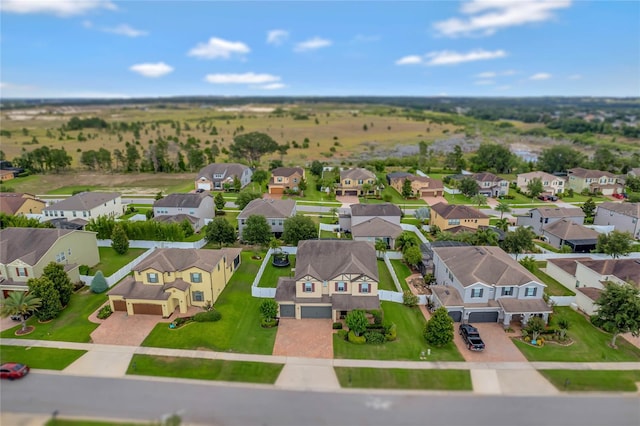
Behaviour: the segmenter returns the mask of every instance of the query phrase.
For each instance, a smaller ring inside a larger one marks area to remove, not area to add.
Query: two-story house
[[[335,191],[336,195],[343,196],[341,195],[350,196],[359,196],[364,195],[363,185],[367,184],[371,186],[368,193],[374,193],[376,189],[376,175],[371,171],[361,168],[354,168],[352,169],[344,170],[340,171],[340,181],[337,185]]]
[[[349,209],[345,209],[339,218],[340,229],[344,232],[351,232],[353,240],[362,241],[368,241],[374,243],[378,240],[382,240],[386,243],[388,248],[393,248],[397,237],[403,232],[400,224],[401,218],[401,209],[392,203],[382,203],[380,204],[352,204]]]
[[[45,202],[35,197],[34,195],[26,193],[0,193],[0,212],[10,215],[13,215],[42,214],[43,209],[47,206]]]
[[[242,211],[237,217],[238,223],[238,231],[241,242],[243,231],[246,226],[246,222],[250,216],[257,215],[265,217],[270,227],[272,232],[276,238],[280,238],[284,230],[284,221],[289,218],[295,216],[296,212],[296,204],[295,200],[291,200],[263,199],[253,199]]]
[[[542,235],[550,245],[558,249],[565,245],[570,247],[572,252],[577,253],[589,253],[596,248],[599,233],[596,231],[581,224],[576,223],[568,219],[561,219],[545,225],[542,229]]]
[[[605,202],[597,206],[596,214],[594,220],[594,225],[613,225],[617,231],[628,232],[636,239],[640,239],[640,203],[627,203]]]
[[[190,306],[202,307],[215,302],[240,264],[241,256],[241,249],[227,248],[218,250],[200,249],[185,249],[170,248],[156,250],[133,269],[133,275],[129,275],[107,293],[111,308],[114,312],[123,311],[130,315],[147,314],[168,317],[177,309],[181,314],[187,313]]]
[[[541,316],[546,322],[552,310],[543,300],[544,284],[530,272],[500,248],[491,246],[470,246],[468,247],[437,247],[433,249],[434,274],[437,285],[431,287],[433,294],[433,302],[436,307],[444,306],[454,321],[467,323],[482,322],[501,322],[506,328],[513,320],[520,321],[524,324],[533,316]]]
[[[528,214],[516,217],[516,225],[518,226],[531,227],[534,232],[538,235],[542,235],[544,226],[548,225],[560,220],[565,219],[580,225],[584,224],[585,213],[580,208],[552,207],[545,207],[541,208],[536,208],[528,210]]]
[[[540,171],[535,171],[533,172],[518,174],[516,184],[517,186],[522,192],[527,193],[529,183],[535,179],[540,179],[544,189],[543,194],[556,195],[564,192],[565,180],[561,177]]]
[[[339,240],[305,240],[298,243],[294,278],[280,277],[277,286],[275,298],[279,305],[279,316],[283,318],[330,318],[336,321],[345,317],[349,311],[356,309],[380,309],[378,290],[379,277],[375,250],[373,244],[361,241]]]
[[[298,186],[301,180],[305,179],[305,170],[301,167],[278,167],[271,171],[272,176],[271,177],[268,184],[268,194],[283,194],[288,190],[298,191]]]
[[[233,189],[234,180],[237,178],[240,182],[242,189],[251,182],[252,170],[247,166],[236,163],[213,163],[201,169],[195,182],[195,190],[200,189],[210,191],[221,191],[227,188]]]
[[[623,193],[623,186],[618,183],[618,177],[610,172],[580,168],[572,168],[567,171],[568,177],[567,187],[579,193],[586,189],[591,193],[601,193],[604,195],[611,195],[621,193]]]
[[[44,220],[52,220],[61,219],[84,226],[92,219],[102,216],[106,216],[114,218],[121,216],[124,212],[120,193],[112,192],[94,192],[90,191],[77,194],[48,206],[43,209]]]
[[[8,291],[28,291],[27,282],[30,278],[38,278],[42,276],[43,270],[51,261],[62,264],[72,282],[79,282],[79,265],[93,266],[100,262],[99,254],[97,246],[96,233],[92,232],[44,228],[7,228],[0,231],[0,288],[5,296]]]
[[[180,223],[186,220],[191,224],[195,232],[199,232],[206,223],[214,218],[215,212],[213,197],[210,194],[204,193],[174,193],[155,201],[153,206],[154,220],[162,222],[175,223]]]
[[[469,177],[474,179],[478,186],[478,190],[479,194],[489,197],[496,197],[508,195],[509,187],[509,183],[507,180],[488,172],[484,172],[480,173],[475,173]]]
[[[444,188],[443,182],[437,179],[433,179],[429,177],[423,176],[407,175],[409,176],[390,177],[390,185],[401,194],[402,194],[404,182],[408,179],[411,183],[412,193],[415,197],[430,197],[443,196]]]
[[[430,226],[436,226],[443,231],[450,231],[460,227],[468,228],[471,230],[476,230],[480,227],[489,227],[489,216],[481,212],[477,209],[468,206],[443,203],[438,203],[430,207],[431,211]]]

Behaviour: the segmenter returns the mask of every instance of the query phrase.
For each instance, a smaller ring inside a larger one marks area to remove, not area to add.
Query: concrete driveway
[[[501,324],[493,323],[476,323],[471,324],[478,329],[481,337],[485,345],[485,350],[481,352],[470,351],[466,346],[458,331],[459,323],[455,323],[454,342],[462,355],[466,361],[477,362],[527,362],[526,358],[512,342],[510,337],[516,334],[510,334],[505,332]]]
[[[448,202],[444,196],[426,196],[421,198],[430,206],[432,206],[438,203],[443,203],[448,204]]]
[[[325,358],[329,359],[333,358],[333,337],[332,321],[329,319],[303,319],[299,320],[288,318],[280,319],[273,351],[273,355],[296,357],[319,358]]]
[[[341,202],[343,208],[349,207],[352,204],[358,204],[360,199],[356,196],[336,196],[336,201]]]

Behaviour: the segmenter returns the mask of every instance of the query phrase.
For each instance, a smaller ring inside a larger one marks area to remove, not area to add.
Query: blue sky
[[[495,0],[399,2],[260,2],[56,0],[2,0],[0,35],[0,93],[2,97],[121,97],[189,95],[262,96],[330,95],[437,96],[640,96],[640,1],[582,1],[560,0],[513,1]]]

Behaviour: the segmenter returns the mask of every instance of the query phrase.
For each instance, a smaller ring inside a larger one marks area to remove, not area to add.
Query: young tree
[[[524,328],[531,336],[531,340],[537,340],[540,334],[545,330],[546,326],[545,321],[540,317],[535,316],[530,318]]]
[[[405,199],[411,197],[413,194],[413,189],[411,184],[411,180],[405,179],[402,186],[402,194],[401,194]]]
[[[430,212],[429,208],[425,207],[421,207],[417,209],[416,209],[414,213],[414,216],[422,223],[423,223],[428,219],[430,218]]]
[[[43,270],[43,276],[47,277],[51,281],[58,292],[60,297],[60,302],[63,307],[67,306],[73,293],[73,284],[68,275],[64,270],[64,265],[51,261]]]
[[[403,259],[409,266],[416,267],[422,260],[422,254],[420,248],[417,246],[410,246],[403,251]]]
[[[17,315],[20,315],[21,319],[22,331],[26,331],[26,321],[25,317],[37,310],[42,304],[40,299],[34,294],[21,291],[11,291],[4,300],[0,312],[0,316],[5,317]]]
[[[271,229],[265,217],[261,215],[251,215],[247,218],[245,227],[242,230],[242,240],[249,244],[256,244],[262,246],[266,246],[272,238],[272,234]]]
[[[479,190],[477,182],[473,178],[467,177],[463,177],[458,183],[458,188],[461,192],[463,194],[468,197],[472,197],[477,194],[478,194]]]
[[[527,190],[530,197],[535,198],[543,192],[544,192],[544,186],[542,180],[539,178],[533,178],[527,185]]]
[[[627,232],[623,232],[615,230],[607,234],[600,234],[598,237],[597,243],[595,251],[599,253],[604,253],[610,255],[615,259],[619,257],[628,255],[631,251],[633,238],[631,234]]]
[[[304,196],[304,192],[307,188],[307,183],[304,177],[302,177],[299,182],[298,185],[298,189],[300,190],[300,194],[303,198]]]
[[[386,252],[387,250],[387,245],[385,241],[380,239],[377,239],[374,246],[377,253],[377,257],[382,258]]]
[[[95,275],[90,284],[90,288],[92,292],[97,294],[102,293],[108,289],[108,284],[101,270],[98,270]]]
[[[454,327],[452,318],[448,314],[447,310],[443,307],[439,307],[433,314],[430,320],[426,323],[423,335],[427,342],[432,345],[439,347],[443,346],[453,341],[454,333]]]
[[[248,159],[250,164],[255,165],[259,165],[262,156],[266,154],[275,152],[278,148],[278,143],[267,134],[259,132],[252,132],[236,136],[233,143],[228,147],[232,157],[239,159]]]
[[[310,171],[313,175],[317,177],[321,177],[322,176],[323,168],[324,168],[323,163],[317,160],[314,160],[311,165],[310,170]]]
[[[223,244],[227,245],[232,244],[236,241],[236,235],[234,227],[223,217],[215,217],[205,228],[205,238],[210,242],[218,243],[221,248]]]
[[[122,225],[118,223],[116,223],[113,229],[113,232],[111,236],[112,243],[111,246],[118,254],[123,255],[128,252],[129,246],[129,240],[124,229]]]
[[[506,232],[508,229],[509,225],[509,221],[507,218],[497,219],[495,226],[499,229]]]
[[[60,296],[53,283],[46,277],[42,276],[43,277],[29,279],[27,283],[30,292],[36,297],[41,300],[41,305],[35,314],[38,319],[42,321],[47,321],[56,318],[62,310],[62,306],[60,302]]]
[[[516,259],[519,254],[524,252],[534,250],[534,245],[533,240],[535,236],[532,230],[527,227],[520,226],[515,231],[507,233],[501,246],[505,251],[516,255]]]
[[[349,312],[346,317],[345,321],[350,331],[353,331],[356,336],[359,336],[366,331],[366,328],[368,324],[365,314],[363,310],[356,309]]]
[[[487,196],[478,193],[473,196],[471,202],[472,200],[473,204],[477,205],[478,210],[479,210],[481,206],[487,203]]]
[[[244,191],[239,193],[238,197],[236,199],[235,203],[241,211],[252,201],[252,200],[262,198],[262,194],[257,192],[248,191]]]
[[[570,321],[566,318],[559,318],[557,322],[558,327],[560,335],[560,340],[564,341],[566,337],[567,332],[570,327]]]
[[[509,204],[503,201],[500,201],[496,207],[494,209],[499,212],[501,213],[500,218],[501,219],[503,219],[504,213],[508,213],[512,210]]]
[[[626,283],[621,285],[611,282],[607,282],[604,289],[596,303],[599,307],[595,317],[595,323],[599,324],[603,329],[613,334],[611,346],[615,348],[618,335],[622,333],[629,333],[637,337],[640,333],[640,290],[632,284]]]
[[[282,236],[283,241],[289,245],[296,246],[300,240],[305,240],[317,238],[318,232],[312,219],[306,216],[296,215],[285,220],[283,225],[284,229]]]
[[[406,306],[411,307],[415,307],[417,304],[419,300],[418,296],[414,294],[409,290],[405,290],[403,293],[403,304]]]
[[[218,211],[222,211],[224,209],[226,202],[221,192],[218,192],[214,198],[215,209]]]
[[[595,214],[596,206],[596,205],[592,198],[591,197],[586,201],[585,201],[581,207],[582,210],[587,218],[593,218]]]
[[[368,183],[364,183],[362,186],[362,188],[363,196],[366,198],[372,190],[373,188],[372,184]]]
[[[240,180],[237,176],[234,176],[232,185],[235,192],[240,192],[240,191],[242,188],[242,184]]]
[[[263,300],[260,305],[259,310],[260,308],[260,313],[263,319],[268,322],[271,321],[277,317],[278,307],[278,303],[273,299],[269,298]]]
[[[396,249],[402,252],[406,251],[410,247],[415,246],[419,246],[419,241],[413,232],[403,231],[396,240]]]
[[[269,176],[266,170],[256,169],[253,173],[251,177],[252,182],[255,182],[259,184],[261,188],[264,183],[269,180]]]

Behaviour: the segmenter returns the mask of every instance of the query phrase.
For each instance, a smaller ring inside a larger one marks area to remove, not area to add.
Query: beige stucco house
[[[430,207],[431,211],[430,226],[437,226],[443,231],[449,230],[454,228],[461,227],[469,228],[475,230],[482,226],[489,226],[489,216],[488,216],[476,209],[468,206],[443,203],[438,203]]]
[[[10,215],[42,214],[43,209],[46,207],[46,203],[31,194],[25,193],[0,193],[0,212]]]
[[[301,167],[279,167],[272,170],[272,175],[268,184],[268,194],[284,194],[286,190],[298,190],[298,186],[301,180],[305,178],[305,170]]]
[[[367,184],[371,185],[371,189],[369,193],[375,192],[376,176],[373,172],[362,168],[355,168],[351,169],[340,171],[340,182],[336,185],[335,192],[339,196],[344,195],[359,196],[364,195],[363,189],[363,185]]]
[[[618,183],[618,177],[610,172],[580,168],[568,169],[568,178],[567,187],[572,189],[576,192],[582,192],[583,190],[587,190],[591,193],[601,193],[604,195],[611,195],[623,192],[623,186]]]
[[[240,263],[241,249],[228,248],[219,250],[169,248],[171,249],[157,249],[133,269],[133,274],[127,277],[108,293],[110,306],[113,311],[125,311],[129,315],[143,314],[160,315],[167,318],[177,310],[184,315],[190,306],[204,307],[208,303],[214,303],[227,284]]]
[[[517,186],[522,192],[527,193],[529,183],[535,179],[540,179],[544,189],[543,194],[556,195],[564,192],[565,182],[564,178],[540,171],[535,171],[533,172],[518,174],[516,184]]]
[[[407,175],[409,176],[390,177],[390,185],[397,191],[402,194],[404,182],[408,179],[411,183],[412,193],[415,197],[425,197],[429,196],[433,197],[438,196],[443,196],[444,190],[444,186],[442,180],[434,179],[424,176]]]

